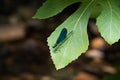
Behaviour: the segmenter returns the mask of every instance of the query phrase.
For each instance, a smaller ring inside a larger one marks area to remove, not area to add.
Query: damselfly
[[[55,44],[53,47],[55,52],[56,51],[57,51],[58,48],[70,37],[73,32],[72,30],[67,36],[67,29],[65,28],[63,28]]]

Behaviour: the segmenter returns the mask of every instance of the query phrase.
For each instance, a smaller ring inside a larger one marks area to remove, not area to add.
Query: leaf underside
[[[66,7],[72,4],[80,1],[81,0],[47,0],[43,5],[43,6],[38,9],[36,13],[33,17],[34,18],[43,19],[51,17],[59,13]]]
[[[119,6],[117,6],[114,0],[106,0],[101,3],[101,4],[103,8],[101,15],[97,18],[97,23],[98,29],[104,39],[110,44],[112,44],[116,42],[120,39],[120,10]]]
[[[56,69],[60,69],[64,67],[69,64],[69,63],[77,58],[81,55],[81,53],[85,52],[88,48],[89,43],[88,42],[87,27],[87,23],[91,12],[93,7],[94,7],[95,3],[94,4],[94,0],[91,0],[90,2],[82,4],[81,7],[62,24],[49,36],[47,42],[48,40],[48,43],[50,50],[53,61],[55,65]],[[60,33],[63,28],[66,28],[68,31],[68,33],[72,31],[73,31],[73,32],[69,38],[56,50],[58,51],[54,51],[54,48],[52,46],[55,44],[58,37]]]
[[[37,13],[32,17],[34,18],[43,19],[51,17],[59,13],[65,8],[70,5],[77,2],[82,2],[82,4],[78,10],[74,13],[57,28],[55,30],[48,38],[47,40],[53,62],[54,62],[56,69],[60,69],[63,68],[71,62],[76,59],[83,53],[88,49],[89,42],[88,41],[87,28],[87,24],[90,16],[94,17],[95,19],[97,16],[97,23],[98,29],[104,39],[110,44],[112,44],[119,40],[120,36],[120,25],[119,27],[120,21],[120,0],[47,0],[43,5],[42,7],[38,9]],[[58,38],[63,28],[67,29],[67,39],[63,40],[61,44],[61,42],[54,48],[53,46],[55,45]],[[72,33],[69,38],[68,35],[71,31]],[[99,8],[99,13],[98,11],[97,8]]]

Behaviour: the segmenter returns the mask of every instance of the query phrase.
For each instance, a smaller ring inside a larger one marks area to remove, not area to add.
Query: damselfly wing
[[[67,37],[67,29],[65,28],[63,28],[62,31],[61,31],[59,36],[54,46],[52,47],[54,48],[60,43]]]

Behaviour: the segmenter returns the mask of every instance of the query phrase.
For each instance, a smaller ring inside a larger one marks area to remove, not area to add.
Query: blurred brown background
[[[97,29],[95,24],[96,20],[94,19],[90,19],[88,25],[88,32],[90,45],[88,51],[63,69],[56,71],[51,59],[50,56],[49,50],[47,44],[47,38],[58,25],[59,25],[77,9],[80,3],[77,3],[72,5],[68,7],[61,13],[55,16],[48,19],[40,20],[36,19],[32,19],[32,17],[40,6],[41,6],[44,1],[45,0],[0,0],[0,80],[102,80],[103,77],[107,74],[113,74],[119,71],[120,68],[113,67],[115,66],[113,65],[119,64],[120,58],[120,41],[119,41],[111,46],[107,44],[101,36]]]

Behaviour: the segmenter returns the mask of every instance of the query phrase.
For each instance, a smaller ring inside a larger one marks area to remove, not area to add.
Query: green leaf
[[[47,0],[43,5],[43,6],[39,8],[35,15],[32,17],[35,18],[43,19],[51,17],[59,13],[66,7],[74,3],[79,2],[81,1],[79,0]]]
[[[89,41],[88,42],[87,27],[87,23],[89,18],[92,11],[92,7],[93,9],[96,3],[93,1],[95,0],[90,0],[89,2],[83,3],[79,9],[64,22],[49,36],[47,42],[48,40],[48,45],[50,49],[51,55],[56,68],[56,69],[60,69],[65,67],[67,65],[72,61],[78,58],[78,56],[79,56],[88,49]],[[67,34],[67,39],[64,41],[60,43],[61,44],[57,46],[59,47],[53,48],[54,44],[55,45],[58,38],[63,28],[66,28],[68,33]],[[69,33],[70,35],[68,38]]]
[[[114,43],[120,39],[120,8],[116,4],[114,0],[103,0],[105,1],[101,2],[101,6],[103,7],[103,10],[101,14],[97,19],[98,30],[99,30],[101,34],[104,38],[109,44],[113,44]]]
[[[101,5],[97,4],[94,8],[91,14],[90,18],[92,18],[96,19],[100,14],[102,10]],[[97,2],[96,1],[96,3],[97,3]]]

